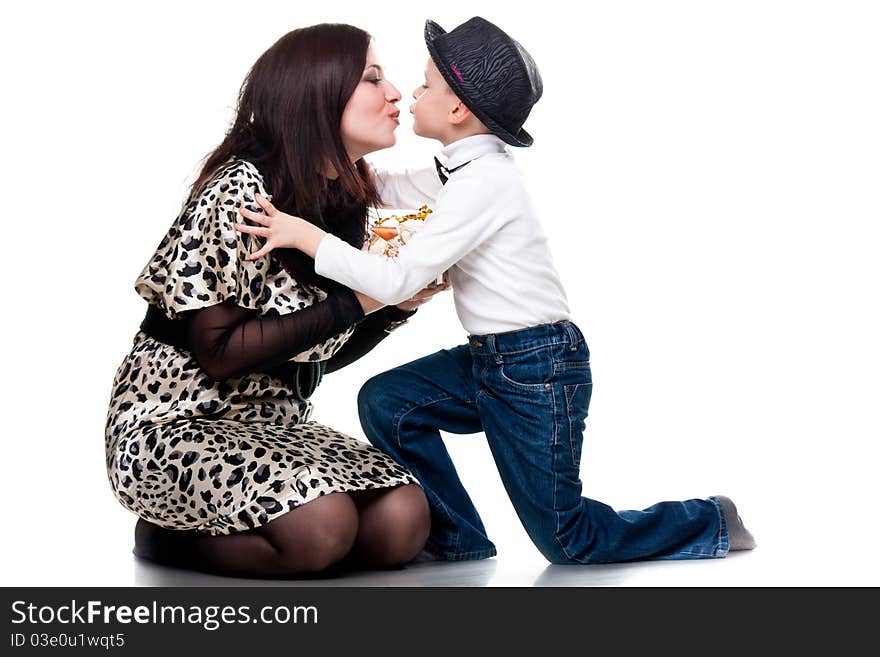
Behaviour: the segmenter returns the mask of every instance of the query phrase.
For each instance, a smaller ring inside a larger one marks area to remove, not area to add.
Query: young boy
[[[591,563],[646,559],[686,559],[725,556],[729,550],[754,548],[754,540],[739,518],[733,502],[724,497],[660,503],[642,511],[620,511],[582,496],[579,469],[583,434],[592,388],[588,346],[580,330],[570,319],[565,293],[552,263],[546,240],[512,157],[505,145],[529,147],[534,139],[521,127],[543,91],[536,64],[522,46],[488,21],[475,17],[448,33],[429,20],[424,34],[430,54],[425,83],[414,93],[414,132],[443,142],[446,164],[435,163],[443,188],[424,227],[393,260],[360,251],[304,221],[280,213],[263,200],[268,216],[242,213],[267,228],[241,227],[246,232],[277,236],[272,247],[293,246],[315,257],[317,272],[389,305],[410,297],[443,272],[448,271],[458,315],[469,335],[467,344],[439,352],[374,377],[363,386],[358,399],[361,422],[368,439],[414,473],[423,486],[432,509],[432,529],[426,550],[432,558],[454,560],[490,558],[497,552],[461,482],[439,433],[485,433],[506,490],[531,540],[552,563]],[[379,177],[380,188],[395,185],[394,178]]]

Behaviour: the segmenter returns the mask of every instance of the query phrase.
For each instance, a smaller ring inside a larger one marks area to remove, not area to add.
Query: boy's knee
[[[375,445],[377,440],[382,441],[383,437],[390,433],[398,407],[393,398],[389,393],[389,377],[387,372],[373,377],[365,382],[360,389],[357,398],[358,413],[361,424],[369,441]]]
[[[534,542],[536,546],[547,561],[554,565],[577,563],[569,557],[565,550],[556,540],[551,537],[551,540],[538,542]]]
[[[588,563],[588,559],[580,558],[584,555],[577,555],[573,549],[569,546],[563,537],[557,535],[555,531],[549,527],[544,527],[528,532],[532,541],[547,561],[555,565]]]
[[[552,542],[544,542],[542,546],[535,542],[542,555],[551,563],[555,565],[576,565],[608,563],[614,561],[607,549],[595,546],[572,545],[561,538],[554,537]]]
[[[379,374],[367,380],[361,387],[358,393],[357,400],[358,411],[361,419],[372,416],[379,407],[379,403],[382,393],[382,387],[381,379],[383,375]]]

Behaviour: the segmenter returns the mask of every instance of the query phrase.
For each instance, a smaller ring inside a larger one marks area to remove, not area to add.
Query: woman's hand
[[[355,295],[359,302],[365,315],[368,315],[384,307],[384,304],[358,291],[354,291]]]
[[[237,231],[265,238],[265,244],[258,250],[247,255],[247,260],[253,260],[268,255],[274,248],[295,248],[314,258],[317,252],[320,242],[327,233],[306,220],[278,211],[267,199],[256,193],[255,200],[265,213],[257,213],[243,207],[239,207],[239,214],[259,225],[253,226],[238,222],[234,226]]]
[[[442,283],[435,286],[428,286],[409,299],[395,306],[401,310],[407,312],[414,310],[428,301],[435,295],[450,288],[448,272],[443,273],[443,279]]]

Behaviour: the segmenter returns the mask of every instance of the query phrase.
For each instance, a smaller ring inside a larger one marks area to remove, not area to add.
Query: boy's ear
[[[450,111],[448,117],[449,123],[453,125],[460,125],[473,113],[464,105],[463,101],[459,101]]]

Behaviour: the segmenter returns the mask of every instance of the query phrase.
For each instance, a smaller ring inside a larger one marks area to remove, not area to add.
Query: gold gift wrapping
[[[377,219],[369,228],[372,236],[365,248],[370,252],[393,258],[397,256],[400,248],[406,244],[409,239],[421,229],[427,216],[433,212],[427,205],[422,205],[417,212],[399,216],[394,214]],[[396,233],[389,239],[383,238],[374,229],[390,222],[396,223]],[[442,283],[442,273],[432,284],[437,285]]]

